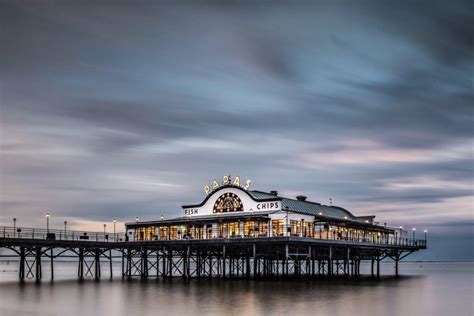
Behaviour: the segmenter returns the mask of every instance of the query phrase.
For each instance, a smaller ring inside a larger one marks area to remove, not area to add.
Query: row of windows
[[[244,221],[242,227],[240,222],[234,221],[235,222],[217,223],[217,231],[213,231],[212,224],[201,226],[178,225],[166,226],[156,226],[141,227],[137,228],[135,238],[138,240],[146,240],[169,239],[173,240],[182,239],[205,239],[216,238],[247,237],[264,237],[269,236],[269,223],[258,221]],[[280,237],[285,235],[285,228],[291,236],[298,236],[323,239],[367,240],[376,240],[387,236],[377,232],[365,231],[360,229],[341,227],[319,223],[295,220],[290,220],[287,228],[285,220],[271,220],[272,236]]]

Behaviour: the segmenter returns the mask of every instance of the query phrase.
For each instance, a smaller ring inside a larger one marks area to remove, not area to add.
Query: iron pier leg
[[[95,279],[97,280],[99,279],[101,275],[100,268],[100,251],[99,249],[95,249],[95,261],[94,259],[95,267]]]
[[[333,256],[333,251],[332,246],[329,246],[329,254],[328,267],[327,271],[328,276],[332,276],[333,272],[333,266],[332,268],[333,262],[332,258]]]
[[[113,277],[113,273],[112,260],[112,253],[110,248],[109,253],[109,263],[110,267],[109,265],[110,269],[110,279],[114,278]]]
[[[226,251],[225,253],[226,248],[224,244],[223,246],[222,253],[222,277],[225,278],[226,276]]]
[[[79,248],[79,255],[78,272],[78,276],[80,280],[83,280],[84,270],[84,250],[83,248]]]
[[[372,256],[371,261],[371,275],[373,278],[374,274],[374,259]]]
[[[395,274],[397,278],[399,275],[399,255],[398,250],[395,258]]]
[[[141,250],[141,271],[140,275],[142,279],[145,279],[148,275],[148,251],[146,247],[142,247]]]
[[[41,279],[42,275],[41,258],[41,247],[36,247],[36,280],[38,283]]]
[[[125,261],[125,249],[123,249],[121,253],[122,253],[121,271],[122,279],[123,279],[125,275],[124,273],[125,271],[124,272],[125,268],[124,269]]]
[[[381,277],[380,276],[380,259],[381,258],[377,257],[377,270],[376,268],[377,272],[377,278]]]
[[[20,281],[22,281],[23,283],[25,276],[25,249],[24,247],[20,247],[20,258],[19,275]]]
[[[54,270],[53,259],[54,261],[53,252],[53,248],[51,248],[50,251],[50,257],[51,273],[51,280],[54,280]]]

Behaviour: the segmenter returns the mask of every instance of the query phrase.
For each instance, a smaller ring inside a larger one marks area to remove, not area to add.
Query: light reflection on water
[[[357,280],[264,281],[203,279],[186,281],[179,278],[170,280],[150,279],[145,281],[135,280],[121,280],[120,276],[110,280],[103,274],[101,281],[87,280],[80,282],[74,279],[76,272],[76,263],[56,263],[55,268],[55,279],[52,283],[45,264],[44,279],[40,284],[30,281],[20,285],[17,280],[16,261],[9,264],[0,263],[0,315],[174,315],[323,315],[474,315],[473,301],[474,263],[403,263],[401,267],[402,277],[396,278],[389,276],[393,267],[390,263],[382,264],[382,271],[385,275],[379,280],[364,278]],[[120,271],[114,271],[115,275],[119,275]]]

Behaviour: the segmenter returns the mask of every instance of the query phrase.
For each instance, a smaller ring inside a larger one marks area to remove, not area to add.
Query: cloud
[[[255,4],[240,2],[166,3],[128,3],[3,1],[0,5],[0,75],[0,221],[8,224],[14,215],[30,226],[41,225],[45,211],[52,211],[59,223],[68,218],[83,227],[118,217],[122,221],[179,215],[181,204],[202,200],[201,186],[210,179],[229,173],[253,179],[254,189],[275,190],[291,195],[300,193],[325,204],[331,196],[336,203],[361,214],[373,213],[383,222],[409,221],[447,228],[472,216],[473,138],[473,23],[469,1],[398,4],[378,1],[299,3],[280,2]]]

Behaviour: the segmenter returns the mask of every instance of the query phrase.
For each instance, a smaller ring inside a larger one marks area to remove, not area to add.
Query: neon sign
[[[231,176],[229,175],[223,175],[221,185],[219,183],[215,178],[212,182],[212,186],[206,185],[205,185],[203,189],[205,194],[207,195],[221,186],[228,186],[241,187],[240,178],[239,176],[235,177],[236,178],[232,180]],[[250,187],[251,181],[247,180],[242,187],[244,190],[248,190]]]

